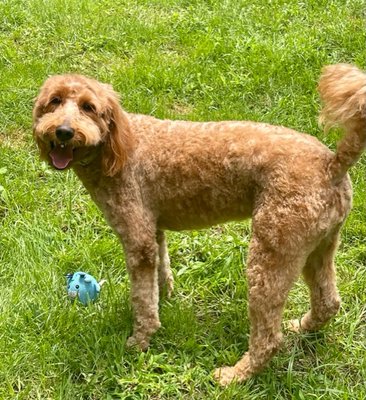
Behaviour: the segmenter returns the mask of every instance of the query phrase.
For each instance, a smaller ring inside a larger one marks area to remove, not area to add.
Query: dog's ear
[[[104,141],[102,159],[102,168],[105,175],[109,176],[113,176],[122,169],[133,146],[133,139],[132,137],[127,114],[123,111],[119,103],[119,98],[110,85],[103,85],[107,93],[107,109],[105,112],[106,121],[108,125],[108,131]]]

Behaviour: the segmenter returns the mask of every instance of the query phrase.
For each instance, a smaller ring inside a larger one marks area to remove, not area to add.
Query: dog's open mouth
[[[73,159],[73,151],[74,149],[72,144],[68,144],[62,143],[51,142],[51,150],[49,153],[49,155],[52,161],[53,166],[57,169],[61,170],[66,168],[70,163]]]

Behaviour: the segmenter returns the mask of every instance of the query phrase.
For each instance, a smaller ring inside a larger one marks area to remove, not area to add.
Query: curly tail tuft
[[[320,115],[320,122],[324,124],[326,130],[333,126],[339,126],[343,128],[345,132],[343,137],[338,144],[335,156],[329,167],[332,178],[334,182],[339,182],[345,175],[350,167],[355,164],[366,147],[366,74],[354,66],[346,64],[338,64],[325,67],[320,78],[318,89],[324,105]]]

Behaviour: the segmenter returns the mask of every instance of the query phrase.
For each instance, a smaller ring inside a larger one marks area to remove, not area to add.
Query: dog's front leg
[[[149,235],[146,231],[140,235],[144,237],[133,240],[124,242],[128,272],[130,277],[131,285],[131,299],[134,317],[133,335],[128,339],[127,346],[138,346],[142,351],[148,348],[151,336],[160,326],[158,311],[159,294],[158,277],[158,246],[156,242],[155,235]]]
[[[159,289],[161,294],[166,287],[166,293],[168,298],[170,298],[172,294],[174,287],[174,280],[172,272],[170,266],[170,262],[167,245],[164,232],[159,230],[157,233],[157,241],[159,248],[159,265],[158,269],[159,283]]]

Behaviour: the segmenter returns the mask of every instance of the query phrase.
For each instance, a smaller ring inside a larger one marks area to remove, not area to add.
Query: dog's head
[[[100,149],[103,173],[111,177],[122,168],[132,146],[132,138],[130,132],[128,118],[119,105],[119,98],[110,86],[80,75],[67,74],[53,76],[46,80],[35,102],[33,113],[33,133],[41,154],[41,158],[47,161],[55,168],[61,170],[72,166],[77,163],[86,162]]]

